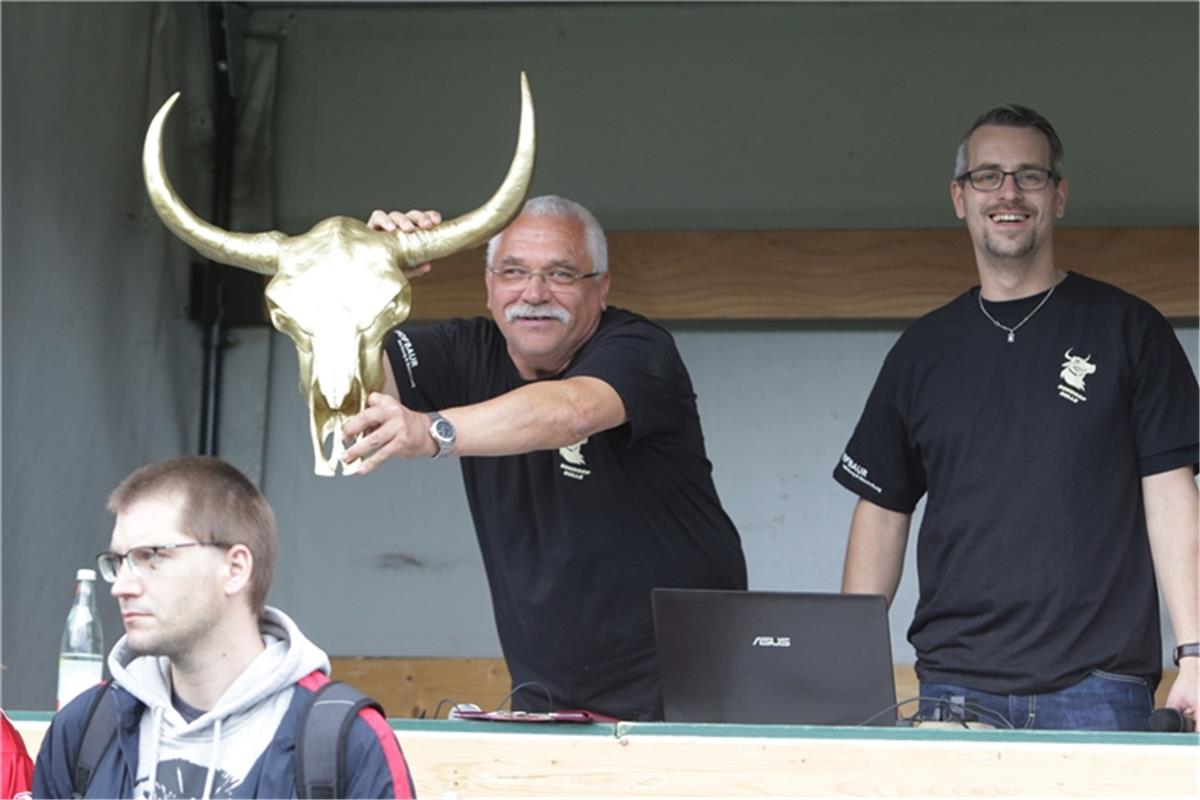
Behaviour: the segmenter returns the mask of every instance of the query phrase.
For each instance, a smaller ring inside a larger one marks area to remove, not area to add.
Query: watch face
[[[434,428],[436,437],[444,441],[448,441],[454,438],[454,429],[452,424],[444,419],[436,421]]]

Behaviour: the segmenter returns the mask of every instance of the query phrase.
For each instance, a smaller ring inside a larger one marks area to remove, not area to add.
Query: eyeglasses
[[[220,543],[187,542],[165,545],[135,547],[123,554],[107,550],[97,555],[96,560],[99,571],[105,581],[111,583],[116,581],[122,562],[126,564],[138,575],[145,576],[156,570],[161,560],[160,552],[193,547],[207,547],[230,548],[232,544]]]
[[[1038,168],[1025,168],[1014,171],[1005,171],[993,168],[983,168],[969,171],[957,176],[956,180],[961,183],[967,179],[975,190],[985,192],[991,192],[999,190],[1007,176],[1013,176],[1017,188],[1023,191],[1037,191],[1045,188],[1052,178],[1057,178],[1055,171]]]
[[[583,274],[566,269],[557,268],[546,271],[536,271],[518,267],[489,268],[488,272],[495,274],[504,285],[514,287],[528,285],[534,276],[540,277],[549,285],[561,287],[569,287],[575,285],[579,281],[596,277],[605,273],[599,271]]]

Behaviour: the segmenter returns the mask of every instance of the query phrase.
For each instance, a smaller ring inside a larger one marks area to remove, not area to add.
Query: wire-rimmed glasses
[[[100,575],[107,582],[112,583],[116,581],[121,564],[125,562],[138,576],[145,576],[154,572],[161,561],[160,552],[193,547],[208,547],[229,548],[231,544],[192,541],[172,544],[134,547],[122,554],[112,551],[106,551],[97,555],[96,561]]]
[[[558,268],[542,271],[537,271],[515,266],[508,266],[498,268],[489,267],[488,271],[499,279],[503,284],[513,287],[525,287],[536,276],[541,278],[550,286],[567,288],[576,285],[579,281],[605,274],[599,271],[581,274],[569,269]]]

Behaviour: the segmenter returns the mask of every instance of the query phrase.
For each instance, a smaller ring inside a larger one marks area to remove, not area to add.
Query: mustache
[[[506,320],[511,322],[516,319],[539,318],[549,317],[569,325],[572,320],[572,315],[568,310],[560,306],[547,303],[536,305],[525,303],[516,303],[504,309]]]

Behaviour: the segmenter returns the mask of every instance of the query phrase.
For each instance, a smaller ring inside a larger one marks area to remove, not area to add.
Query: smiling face
[[[998,265],[1004,262],[1035,262],[1042,259],[1052,264],[1052,237],[1055,221],[1065,213],[1067,194],[1067,180],[1051,181],[1044,189],[1022,192],[1011,175],[1006,177],[997,191],[982,192],[973,188],[968,180],[951,182],[951,195],[956,215],[965,221],[973,242],[977,258],[982,263]],[[976,129],[969,138],[967,149],[967,171],[989,168],[1010,172],[1025,168],[1052,169],[1050,144],[1045,135],[1037,128],[985,125]]]
[[[225,614],[225,600],[221,586],[226,550],[214,547],[188,547],[182,549],[160,551],[157,567],[139,574],[126,564],[121,565],[111,591],[119,603],[129,647],[140,654],[169,656],[175,662],[195,652],[218,627]],[[169,494],[149,496],[134,502],[118,514],[111,539],[110,550],[123,554],[133,548],[192,542],[196,540],[182,531],[178,502]]]
[[[607,273],[566,286],[552,284],[543,277],[533,276],[526,284],[510,284],[489,270],[486,274],[488,307],[506,340],[508,351],[522,377],[531,380],[556,374],[566,368],[573,356],[595,332],[606,304],[610,278]],[[522,214],[504,231],[495,249],[492,267],[497,270],[510,267],[545,273],[554,270],[568,270],[580,275],[591,273],[594,269],[585,244],[585,228],[582,222],[570,216]]]

